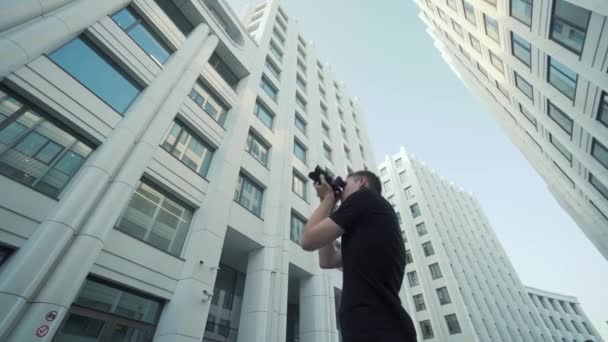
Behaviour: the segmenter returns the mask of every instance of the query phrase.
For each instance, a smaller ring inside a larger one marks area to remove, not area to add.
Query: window
[[[266,59],[266,60],[265,64],[268,70],[278,79],[280,79],[281,70],[276,65],[268,56]]]
[[[296,82],[298,86],[299,86],[302,91],[306,92],[307,82],[298,74],[296,78]]]
[[[121,68],[87,38],[83,34],[73,39],[48,55],[49,58],[103,101],[120,114],[124,114],[127,109],[130,105],[141,92],[143,88]]]
[[[581,322],[587,333],[587,334],[592,335],[593,335],[593,333],[590,328],[586,323],[587,322],[582,321],[584,322]]]
[[[166,135],[161,146],[168,152],[183,163],[188,167],[203,177],[207,176],[208,172],[214,152],[214,148],[198,136],[182,122],[175,120]]]
[[[408,282],[411,288],[412,287],[419,285],[419,279],[418,279],[416,271],[407,272]]]
[[[304,73],[306,73],[307,68],[304,61],[303,61],[299,58],[297,58],[297,65],[300,70]]]
[[[397,210],[395,213],[396,213],[397,220],[399,225],[402,225],[402,219],[400,214]]]
[[[428,242],[422,244],[422,246],[425,256],[427,257],[431,256],[435,254],[432,244],[429,240]]]
[[[320,103],[320,106],[321,112],[324,117],[328,117],[328,110],[326,106],[322,103]]]
[[[288,22],[288,18],[287,16],[281,7],[278,7],[278,12],[281,16],[284,21],[287,22]]]
[[[513,32],[511,32],[512,49],[512,53],[516,58],[529,67],[531,66],[531,44],[520,36]]]
[[[407,176],[406,171],[403,171],[399,173],[399,177],[402,184],[406,184],[407,182]]]
[[[300,197],[305,200],[307,199],[307,179],[294,169],[292,177],[292,191],[298,195]]]
[[[456,314],[450,314],[445,316],[446,323],[449,331],[450,335],[457,334],[458,334],[462,332],[458,322]]]
[[[305,135],[307,134],[307,124],[305,120],[301,118],[301,116],[297,114],[295,116],[295,125],[298,130]]]
[[[152,340],[157,322],[163,305],[162,301],[134,291],[127,290],[105,281],[87,278],[80,290],[77,297],[67,314],[65,319],[56,335],[54,340],[69,341],[101,340],[101,336],[107,336],[107,340],[118,341],[128,336],[143,341]]]
[[[352,161],[351,154],[350,155],[350,150],[345,146],[344,145],[344,149],[345,155],[347,160]]]
[[[422,294],[418,294],[413,296],[416,312],[422,311],[426,310],[426,307],[423,296]]]
[[[208,63],[221,77],[232,89],[236,89],[237,86],[240,80],[238,76],[234,73],[228,64],[215,52],[211,56]]]
[[[234,201],[235,201],[254,214],[259,217],[261,217],[261,213],[263,200],[263,195],[264,189],[260,186],[256,184],[253,180],[244,174],[240,172],[238,183],[234,195]]]
[[[271,129],[273,128],[274,114],[263,104],[258,100],[256,103],[254,111],[255,114],[260,120],[264,125]]]
[[[510,5],[510,12],[511,16],[529,27],[531,26],[533,0],[511,0]]]
[[[509,94],[506,88],[501,84],[497,81],[495,81],[495,84],[498,90],[507,98],[509,98]],[[505,109],[506,111],[506,108]]]
[[[283,19],[277,16],[276,20],[279,25],[283,31],[286,31],[287,29],[286,23],[283,22]]]
[[[307,55],[304,48],[300,45],[298,45],[297,50],[301,58],[306,59]]]
[[[476,26],[476,22],[475,11],[474,7],[469,2],[465,1],[463,1],[464,12],[466,20],[470,22],[472,25]]]
[[[500,43],[499,32],[498,23],[492,18],[484,14],[483,17],[484,17],[485,31],[488,36],[492,39],[498,43]]]
[[[330,138],[330,133],[329,128],[323,121],[322,126],[322,131],[323,135],[327,137],[328,138]]]
[[[190,32],[194,30],[194,26],[186,17],[174,2],[170,1],[160,0],[155,0],[156,3],[167,16],[185,36],[189,36]]]
[[[273,33],[276,38],[280,41],[283,46],[285,42],[285,38],[284,35],[280,32],[279,31],[276,26],[274,27],[273,28]]]
[[[189,95],[190,98],[210,116],[223,127],[228,113],[229,108],[205,83],[198,79]]]
[[[319,89],[318,87],[321,97],[324,99],[326,99],[326,92],[321,85],[320,87],[319,85]]]
[[[417,203],[410,206],[410,210],[413,218],[416,218],[420,216],[421,214],[418,204]]]
[[[426,320],[419,322],[423,337],[423,339],[430,339],[434,338],[434,335],[432,327],[431,322],[430,320]]]
[[[303,97],[298,94],[296,94],[296,103],[300,109],[306,112],[307,108],[307,102]]]
[[[549,56],[549,63],[548,82],[570,99],[574,101],[577,84],[578,75],[573,71],[553,58]]]
[[[515,77],[515,83],[518,89],[521,91],[529,98],[533,101],[534,99],[534,94],[532,85],[525,80],[516,72],[514,73]]]
[[[246,145],[245,150],[259,162],[266,167],[268,166],[268,162],[270,146],[260,138],[257,134],[250,130],[246,140]]]
[[[592,142],[591,151],[591,155],[601,164],[605,167],[608,168],[608,148],[598,141],[597,139],[593,138]]]
[[[444,305],[449,304],[451,303],[451,299],[449,295],[449,293],[447,287],[440,287],[442,288],[437,288],[436,290],[440,305]]]
[[[413,259],[412,255],[411,250],[407,249],[405,253],[405,261],[406,265],[412,263],[413,263]]]
[[[455,32],[461,37],[463,37],[463,32],[461,26],[452,19],[452,25]]]
[[[598,180],[594,175],[590,173],[589,176],[589,181],[607,200],[608,198],[608,187]]]
[[[220,264],[216,279],[204,333],[203,342],[220,341],[236,341],[238,338],[238,321],[240,317],[243,299],[244,288],[246,280],[246,275],[224,264]]]
[[[416,227],[419,237],[420,236],[426,235],[428,232],[427,228],[426,227],[424,222],[417,224]]]
[[[566,159],[571,165],[572,161],[572,154],[568,151],[566,147],[559,142],[550,132],[549,135],[549,139],[551,143]]]
[[[295,242],[299,244],[300,244],[302,235],[303,235],[303,231],[306,224],[306,220],[302,217],[304,216],[298,214],[293,211],[291,212],[290,233],[290,239]]]
[[[328,146],[329,145],[323,144],[324,155],[327,160],[332,161],[332,149]]]
[[[448,19],[447,16],[443,10],[442,11],[439,7],[437,8],[439,16],[444,22],[448,23]]]
[[[264,91],[267,94],[276,102],[277,101],[278,89],[268,80],[266,76],[262,76],[260,84],[260,86]]]
[[[270,42],[270,50],[273,55],[280,61],[282,61],[283,56],[283,52],[282,51],[272,39]]]
[[[383,192],[386,193],[390,192],[391,190],[391,185],[390,180],[386,180],[388,181],[383,182]]]
[[[0,173],[53,198],[59,195],[80,168],[92,151],[92,145],[81,138],[43,112],[0,89],[0,152]]]
[[[440,269],[440,267],[438,263],[434,263],[434,264],[429,265],[430,272],[433,280],[437,279],[442,277],[442,273]]]
[[[412,186],[408,186],[408,187],[404,189],[405,193],[406,199],[413,199],[415,197],[412,190]]]
[[[489,51],[490,59],[492,64],[496,69],[502,73],[504,73],[504,65],[502,59],[496,55],[491,51]]]
[[[13,251],[13,249],[3,245],[0,245],[0,267],[6,262]]]
[[[469,37],[471,45],[478,53],[481,53],[481,46],[479,40],[477,39],[469,33]],[[478,63],[477,65],[479,65]]]
[[[303,162],[306,163],[306,149],[299,141],[295,140],[294,143],[294,152],[295,156]]]
[[[588,26],[591,12],[583,8],[562,0],[555,0],[552,17],[550,36],[552,40],[578,55],[582,53],[583,47]]]
[[[548,102],[548,114],[553,120],[556,123],[565,131],[572,137],[573,124],[573,120],[559,109],[553,105],[549,100]]]
[[[535,117],[527,110],[520,104],[519,105],[519,109],[522,114],[530,121],[535,128],[537,127],[537,121]]]
[[[488,74],[485,68],[483,67],[477,62],[477,66],[478,70],[482,73],[482,76],[483,74],[485,78],[488,78]]]
[[[578,315],[581,315],[576,304],[572,303],[570,303],[570,307],[571,306],[573,312]]]
[[[179,257],[187,234],[193,213],[192,209],[166,192],[142,179],[138,185],[130,200],[128,205],[116,225],[117,229],[135,238],[143,241],[157,248]]]

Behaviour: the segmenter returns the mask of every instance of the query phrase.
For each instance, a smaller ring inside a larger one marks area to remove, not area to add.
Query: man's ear
[[[360,179],[362,186],[360,189],[367,187],[368,181],[367,183],[367,178],[365,177],[360,177]]]

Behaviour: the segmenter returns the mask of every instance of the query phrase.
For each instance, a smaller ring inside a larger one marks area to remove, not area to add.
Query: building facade
[[[219,341],[339,341],[336,311],[342,281],[340,270],[320,271],[317,254],[304,252],[297,243],[306,220],[318,203],[306,174],[318,163],[336,174],[374,166],[362,112],[343,84],[336,81],[329,66],[320,63],[313,45],[302,37],[295,19],[288,17],[277,1],[269,1],[245,12],[243,25],[224,0],[179,1],[165,0],[62,0],[45,3],[13,2],[4,7],[0,22],[0,238],[0,341],[98,340]]]
[[[605,24],[608,16],[608,3],[600,0],[476,0],[417,0],[421,18],[445,60],[468,88],[480,98],[510,138],[544,179],[549,189],[560,204],[571,216],[604,257],[608,258],[608,29]]]
[[[551,331],[545,326],[504,250],[477,201],[473,196],[436,173],[402,149],[398,154],[387,158],[378,166],[383,188],[383,194],[393,206],[401,223],[406,243],[406,276],[402,295],[416,326],[421,341],[500,341],[553,342]]]
[[[554,340],[558,342],[565,341],[579,341],[584,342],[589,341],[600,342],[604,342],[595,328],[582,309],[576,297],[568,296],[528,287],[525,288],[530,298],[537,309],[547,327],[551,327],[552,336]]]

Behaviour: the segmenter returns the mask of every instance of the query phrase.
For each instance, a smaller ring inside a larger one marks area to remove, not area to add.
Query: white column
[[[13,30],[8,31],[0,37],[0,51],[2,51],[2,59],[0,63],[0,80],[12,72],[43,54],[53,50],[76,36],[103,17],[120,9],[128,4],[132,0],[79,0],[71,5],[62,7],[43,16],[29,22]],[[21,3],[21,0],[0,0],[7,2]],[[6,13],[0,12],[4,18]]]
[[[106,188],[80,183],[67,193],[64,205],[59,205],[59,212],[42,224],[24,246],[22,255],[17,254],[15,264],[7,279],[2,285],[13,289],[5,296],[13,296],[3,302],[22,307],[38,286],[29,282],[38,282],[49,271],[52,261],[47,261],[45,267],[38,266],[41,250],[59,254],[59,247],[49,245],[44,241],[44,237],[61,234],[64,248],[68,239],[76,232],[76,237],[32,303],[25,316],[21,318],[13,336],[18,337],[30,336],[41,323],[47,311],[54,310],[58,312],[57,319],[50,324],[51,332],[46,336],[52,336],[64,315],[102,248],[105,240],[120,214],[115,208],[125,206],[158,145],[163,134],[175,116],[180,105],[218,43],[217,37],[208,37],[209,28],[205,25],[200,25],[190,35],[186,42],[170,60],[162,72],[138,98],[119,125],[123,132],[115,135],[116,129],[105,144],[100,147],[98,158],[94,158],[85,174],[103,174],[98,182],[107,184],[107,179],[115,172],[108,172],[107,168],[118,171],[116,176]],[[31,268],[34,274],[27,276],[21,271],[20,282],[29,288],[25,296],[19,296],[18,281],[11,281],[11,274],[18,274],[20,264]],[[75,216],[84,216],[81,207],[83,200],[92,197],[94,201],[87,208],[97,207],[80,229],[83,220],[73,221]],[[13,309],[13,315],[5,318],[7,324],[13,320],[19,309]],[[69,225],[55,219],[57,216],[68,219]],[[55,227],[66,227],[57,233]],[[105,168],[106,172],[93,171]],[[122,166],[115,161],[125,161]],[[71,208],[73,216],[68,215]]]
[[[300,342],[310,342],[331,341],[334,332],[332,329],[331,319],[336,320],[330,316],[330,309],[327,307],[334,304],[330,302],[330,298],[326,272],[319,270],[319,273],[307,278],[301,280],[300,297]]]
[[[43,1],[37,0],[22,0],[18,1],[12,0],[0,0],[0,13],[3,13],[0,17],[0,32],[10,29],[27,21],[43,15],[67,4],[75,0],[47,0]]]

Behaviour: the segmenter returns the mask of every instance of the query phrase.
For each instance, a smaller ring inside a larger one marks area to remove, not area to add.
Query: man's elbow
[[[305,237],[307,236],[303,236],[300,242],[300,244],[303,250],[308,251],[314,251],[317,249],[319,249],[310,241],[311,240]]]

